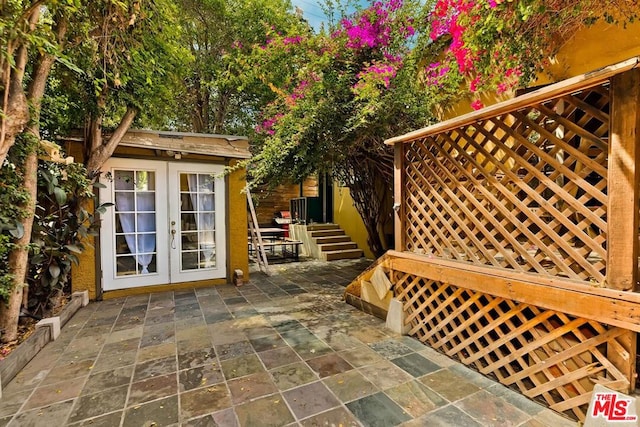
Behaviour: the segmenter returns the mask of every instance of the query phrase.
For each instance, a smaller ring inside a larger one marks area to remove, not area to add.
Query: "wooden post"
[[[612,97],[610,119],[610,137],[608,153],[607,270],[607,287],[619,290],[635,290],[638,277],[638,256],[639,252],[638,233],[639,222],[640,144],[640,69],[633,69],[612,77],[611,82]],[[637,336],[636,332],[628,331],[625,335],[621,336],[619,342],[623,348],[608,347],[607,358],[629,379],[631,392],[635,387],[636,371],[635,367]]]
[[[405,213],[406,205],[404,194],[405,190],[405,144],[401,142],[394,145],[394,213],[395,211],[394,219],[395,251],[406,251],[406,211]]]
[[[611,89],[612,93],[610,135],[608,158],[607,262],[607,287],[619,290],[634,290],[638,277],[638,252],[639,200],[638,193],[639,183],[640,123],[640,69],[634,69],[615,76],[611,80]]]

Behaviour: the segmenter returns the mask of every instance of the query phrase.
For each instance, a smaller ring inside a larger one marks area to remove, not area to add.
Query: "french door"
[[[103,169],[105,188],[100,189],[100,201],[114,203],[103,217],[101,236],[101,256],[103,275],[103,290],[111,290],[226,277],[225,206],[223,166],[217,165],[122,159],[110,159]]]

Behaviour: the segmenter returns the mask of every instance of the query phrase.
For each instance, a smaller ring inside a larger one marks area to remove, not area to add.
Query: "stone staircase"
[[[314,258],[329,261],[343,259],[351,259],[363,257],[363,253],[345,232],[337,224],[312,224],[308,225],[292,225],[291,230],[295,239],[300,240],[304,243],[304,248],[308,255]]]

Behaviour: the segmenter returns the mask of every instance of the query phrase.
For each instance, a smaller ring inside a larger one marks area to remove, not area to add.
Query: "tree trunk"
[[[219,96],[217,103],[217,107],[215,113],[214,123],[212,131],[214,134],[218,134],[223,133],[224,125],[231,94],[229,90],[224,90]]]
[[[138,111],[135,107],[128,107],[118,127],[107,141],[103,141],[101,134],[101,128],[102,116],[96,117],[92,122],[90,126],[91,132],[90,140],[87,142],[90,148],[86,163],[87,170],[90,178],[94,178],[98,176],[100,169],[111,156],[122,139],[130,127]]]
[[[29,196],[28,200],[22,207],[25,213],[25,217],[22,221],[24,232],[23,236],[15,242],[16,246],[9,255],[9,270],[13,277],[13,288],[6,305],[0,303],[0,328],[2,335],[0,342],[10,342],[17,339],[17,331],[20,309],[27,291],[26,276],[29,269],[29,247],[35,215],[37,196],[38,148],[34,147],[25,160],[23,185]],[[49,54],[39,56],[34,68],[32,79],[28,91],[28,100],[32,108],[33,116],[28,131],[36,139],[40,141],[39,124],[41,105],[50,72],[56,56]],[[66,20],[61,20],[58,29],[58,41],[63,38],[66,32]]]
[[[352,156],[348,161],[346,181],[355,207],[362,219],[368,234],[367,242],[374,255],[381,256],[388,249],[386,243],[381,237],[384,233],[384,226],[389,220],[392,210],[391,205],[389,177],[393,169],[393,165],[388,155],[380,155],[373,158],[368,155]]]
[[[192,116],[192,121],[193,131],[197,133],[209,132],[209,112],[210,106],[209,98],[210,98],[208,89],[201,84],[201,76],[197,75],[192,91],[193,90],[195,97],[195,101]]]
[[[0,149],[0,165],[2,165],[10,148],[14,145],[17,135],[21,133],[29,122],[29,111],[27,99],[23,89],[23,82],[28,53],[26,46],[21,46],[16,53],[16,67],[14,71],[9,70],[4,72],[9,80],[6,92],[3,93],[4,96],[3,103],[4,116],[0,116],[1,124]]]
[[[21,305],[23,298],[23,291],[26,284],[26,276],[28,271],[29,261],[28,257],[29,253],[29,245],[31,238],[31,233],[34,217],[37,193],[37,172],[38,168],[37,149],[35,149],[26,157],[24,168],[24,187],[29,193],[29,200],[21,207],[30,213],[22,222],[24,228],[24,232],[23,236],[15,241],[16,247],[9,255],[9,270],[13,276],[13,288],[10,294],[7,304],[0,303],[0,329],[2,333],[1,341],[6,343],[17,339],[17,329]]]
[[[4,89],[2,93],[3,97],[2,106],[3,115],[0,115],[0,166],[3,164],[9,150],[14,145],[17,135],[23,132],[29,121],[29,107],[23,87],[23,83],[28,60],[28,52],[27,39],[19,41],[15,47],[7,46],[7,51],[10,56],[15,48],[14,69],[11,68],[11,61],[6,60],[0,84]],[[39,2],[35,2],[27,12],[29,19],[29,32],[34,31],[40,14]]]

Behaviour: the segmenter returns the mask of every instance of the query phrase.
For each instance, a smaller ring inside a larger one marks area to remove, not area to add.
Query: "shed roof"
[[[218,156],[228,158],[247,159],[251,157],[248,138],[244,136],[223,135],[165,131],[130,129],[121,140],[119,146],[171,151],[178,153],[186,153]],[[84,137],[72,136],[63,139],[70,141],[82,141]]]

